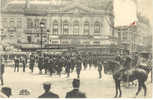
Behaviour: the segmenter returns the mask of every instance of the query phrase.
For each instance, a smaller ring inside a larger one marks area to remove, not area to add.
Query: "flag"
[[[134,21],[129,25],[131,26],[135,26],[136,25],[136,21]]]

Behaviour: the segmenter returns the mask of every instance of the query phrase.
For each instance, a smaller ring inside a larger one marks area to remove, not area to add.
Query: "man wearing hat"
[[[66,93],[66,97],[64,98],[86,98],[86,97],[85,93],[80,92],[79,90],[80,84],[80,80],[76,79],[74,79],[72,83],[73,89],[72,91]]]
[[[58,98],[60,97],[56,94],[50,91],[51,85],[51,84],[47,82],[43,84],[43,88],[45,92],[43,94],[38,97],[39,98]]]

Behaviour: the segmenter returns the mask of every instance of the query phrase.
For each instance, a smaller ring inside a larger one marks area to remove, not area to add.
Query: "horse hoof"
[[[117,98],[117,96],[114,96],[114,98]]]

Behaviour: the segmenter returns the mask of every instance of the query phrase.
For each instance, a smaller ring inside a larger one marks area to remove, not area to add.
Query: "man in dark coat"
[[[44,83],[43,86],[43,88],[45,92],[43,94],[38,97],[39,98],[58,98],[60,97],[56,94],[50,91],[51,85],[50,83]]]
[[[35,61],[35,56],[34,55],[30,55],[30,68],[31,72],[33,72]]]
[[[80,77],[80,73],[82,68],[81,65],[81,61],[82,60],[78,59],[77,65],[76,68],[77,76],[78,80]]]
[[[102,73],[101,75],[102,69],[102,64],[99,60],[97,66],[98,66],[99,78],[100,80],[102,77]]]
[[[4,85],[3,78],[3,76],[5,68],[4,69],[5,66],[2,62],[2,58],[0,58],[0,75],[1,85]]]
[[[43,64],[43,55],[39,55],[38,62],[38,67],[40,72],[38,73],[42,74]]]
[[[80,86],[80,80],[76,79],[74,79],[72,83],[73,89],[72,91],[66,93],[66,97],[64,98],[86,98],[86,97],[85,93],[80,92],[79,88]]]
[[[21,57],[21,62],[23,66],[23,72],[25,72],[26,63],[26,59],[23,57]]]
[[[16,72],[16,68],[18,73],[19,71],[19,59],[15,57],[14,61],[15,63],[14,72]]]

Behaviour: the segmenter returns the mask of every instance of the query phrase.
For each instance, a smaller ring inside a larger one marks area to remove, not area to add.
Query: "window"
[[[79,33],[79,22],[77,21],[76,20],[73,24],[73,33],[74,35],[78,35]]]
[[[27,36],[28,43],[31,43],[32,41],[31,36]]]
[[[95,22],[94,29],[94,33],[100,33],[100,23],[99,22]]]
[[[45,19],[41,19],[41,22],[45,23],[44,24],[45,29],[47,26],[47,20]]]
[[[58,34],[58,22],[55,20],[53,23],[53,34],[56,35]]]
[[[7,18],[2,18],[2,24],[4,28],[8,27]]]
[[[22,20],[23,19],[19,18],[17,20],[17,28],[22,28]]]
[[[123,35],[123,40],[127,40],[127,32],[124,32]]]
[[[32,19],[28,18],[27,21],[27,28],[33,28],[33,23]]]
[[[35,22],[35,28],[39,28],[40,24],[39,19],[35,19],[34,24]]]
[[[89,22],[86,21],[84,24],[84,34],[87,35],[89,34],[89,30],[90,30],[89,26]]]
[[[10,27],[15,27],[15,23],[14,18],[11,18],[9,22]]]
[[[121,33],[122,32],[118,31],[118,39],[120,42],[121,38]]]
[[[63,26],[63,34],[69,34],[69,25],[67,21],[64,21]]]

